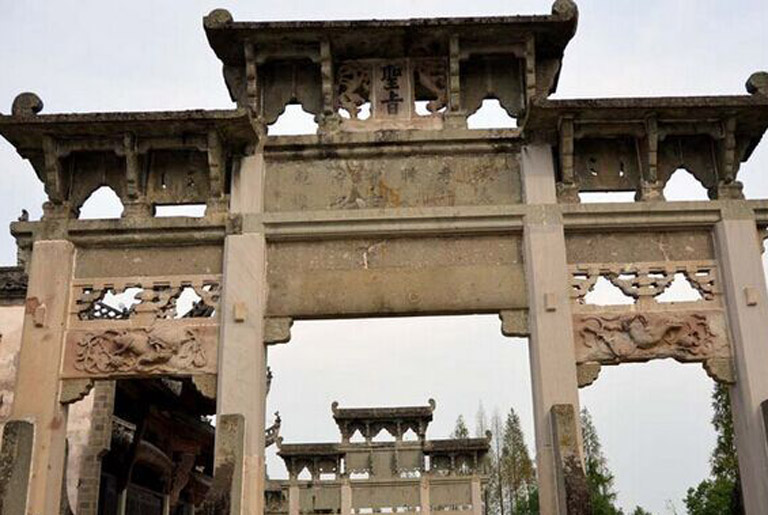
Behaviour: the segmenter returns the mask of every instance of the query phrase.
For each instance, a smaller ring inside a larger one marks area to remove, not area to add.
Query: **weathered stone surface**
[[[751,94],[759,94],[764,96],[768,96],[768,72],[763,71],[761,72],[757,72],[751,75],[746,83],[746,87],[747,91]]]
[[[13,420],[6,422],[2,429],[2,446],[0,450],[0,512],[4,515],[23,515],[27,513],[27,483],[31,472],[34,432],[34,426],[31,422]]]
[[[599,263],[627,263],[669,261],[682,261],[714,259],[713,243],[710,233],[706,231],[664,232],[646,232],[642,230],[624,233],[617,232],[609,233],[589,233],[579,234],[569,233],[566,238],[567,258],[569,263],[576,264]]]
[[[20,94],[14,99],[11,112],[13,116],[20,117],[25,117],[37,115],[43,108],[43,101],[34,93],[26,92]]]
[[[21,344],[25,306],[0,306],[0,422],[6,419],[10,414],[14,398],[14,390],[18,361],[18,355]]]
[[[71,379],[67,380],[62,380],[59,396],[59,401],[63,404],[68,404],[79,401],[86,397],[90,392],[94,386],[94,381],[89,379]]]
[[[557,475],[560,512],[569,515],[592,515],[590,492],[582,462],[577,426],[579,422],[573,405],[558,404],[553,406],[551,414],[553,438],[556,460],[558,464]]]
[[[290,317],[377,314],[497,312],[504,309],[523,308],[526,304],[519,238],[507,236],[475,236],[448,238],[408,238],[344,240],[313,242],[287,242],[268,245],[269,315]]]
[[[287,343],[291,337],[291,327],[293,324],[293,319],[286,317],[267,317],[265,320],[265,331],[264,344],[272,344]]]
[[[519,337],[524,338],[530,336],[530,329],[528,317],[528,312],[525,310],[505,310],[500,312],[501,327],[501,331],[504,336],[513,337]]]
[[[241,498],[243,475],[243,463],[245,451],[245,420],[243,416],[238,414],[220,414],[217,421],[216,446],[216,461],[214,467],[214,481],[199,512],[208,515],[228,515],[241,512]]]
[[[0,306],[18,304],[22,303],[26,295],[28,278],[22,267],[0,267]]]
[[[330,159],[324,155],[320,159],[274,160],[267,155],[266,190],[266,211],[308,211],[448,206],[499,205],[520,203],[521,197],[518,161],[513,153],[497,154],[479,149],[477,153],[466,155],[450,153],[450,147],[439,153],[427,153],[416,148],[404,155],[399,147],[385,148],[376,147],[363,156],[339,150],[340,157]]]
[[[588,386],[596,381],[601,371],[601,364],[589,362],[587,363],[579,363],[577,366],[577,373],[578,385],[580,388]]]
[[[222,270],[222,246],[196,246],[179,248],[167,247],[100,248],[78,248],[75,273],[77,278],[137,277],[138,276],[173,276],[203,274],[219,274]]]

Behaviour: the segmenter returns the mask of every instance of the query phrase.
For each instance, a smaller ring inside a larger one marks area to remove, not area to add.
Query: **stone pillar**
[[[342,481],[340,495],[340,515],[350,515],[352,511],[352,490],[349,478],[344,477]]]
[[[768,298],[759,242],[754,217],[749,209],[735,202],[723,209],[723,220],[716,225],[715,232],[719,266],[722,279],[733,346],[736,383],[731,389],[731,399],[735,436],[745,510],[748,515],[768,513],[768,430],[761,414],[761,404],[768,400],[768,327]]]
[[[265,419],[267,378],[266,363],[266,348],[264,344],[264,313],[266,305],[266,244],[263,231],[258,230],[245,234],[227,235],[224,246],[223,291],[221,302],[221,327],[219,348],[217,406],[217,415],[242,415],[244,422],[243,452],[228,455],[242,456],[241,463],[233,463],[233,477],[242,477],[242,481],[232,483],[231,498],[232,507],[239,506],[242,514],[262,515],[264,507],[265,465]],[[263,159],[260,153],[243,159],[233,178],[232,201],[231,211],[238,214],[256,213],[261,210]],[[217,470],[220,464],[217,450]]]
[[[26,513],[43,515],[59,512],[66,453],[67,407],[59,403],[59,374],[67,317],[69,296],[75,249],[68,241],[39,241],[34,244],[29,271],[29,279],[22,340],[18,361],[18,370],[15,388],[15,396],[10,419],[32,422],[34,426],[34,443],[32,448],[31,467],[27,491]],[[7,492],[3,495],[18,496],[17,492]]]
[[[575,413],[579,413],[579,401],[572,321],[568,293],[569,279],[567,269],[564,229],[556,198],[554,164],[551,148],[547,145],[530,145],[523,148],[521,154],[521,167],[525,201],[531,208],[524,222],[524,253],[529,309],[530,340],[529,351],[532,383],[540,510],[541,515],[566,514],[566,506],[561,506],[557,489],[557,465],[554,454],[550,413],[554,405],[562,404],[573,405]],[[580,428],[577,427],[579,447],[581,441]]]
[[[294,483],[289,486],[288,506],[288,515],[300,515],[300,492],[299,488],[297,484]]]
[[[482,488],[481,481],[479,477],[473,477],[471,484],[471,495],[472,511],[472,515],[483,515]]]
[[[420,484],[420,515],[430,515],[431,511],[430,486],[429,476],[422,476]]]

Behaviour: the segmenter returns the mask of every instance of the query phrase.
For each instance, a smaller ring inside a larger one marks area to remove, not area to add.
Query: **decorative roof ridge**
[[[41,99],[34,93],[26,92],[20,94],[14,99],[10,115],[0,113],[0,123],[4,124],[23,123],[90,122],[151,121],[177,121],[207,119],[237,119],[247,117],[248,113],[244,108],[224,109],[195,109],[144,111],[118,111],[71,113],[53,113],[39,114],[42,110],[44,105]]]
[[[405,406],[383,407],[366,407],[340,408],[338,402],[334,401],[331,406],[334,418],[335,420],[343,419],[347,420],[352,419],[366,419],[381,420],[407,417],[408,418],[431,418],[436,406],[434,399],[429,399],[427,406]]]
[[[220,8],[212,10],[208,15],[203,18],[203,25],[205,29],[230,29],[287,30],[287,29],[302,30],[367,28],[428,27],[440,27],[450,25],[456,25],[506,23],[521,23],[566,21],[578,17],[578,9],[575,2],[571,0],[558,0],[553,4],[551,14],[529,14],[517,15],[433,17],[395,18],[343,19],[329,20],[276,20],[254,21],[235,21],[232,15],[228,10]]]

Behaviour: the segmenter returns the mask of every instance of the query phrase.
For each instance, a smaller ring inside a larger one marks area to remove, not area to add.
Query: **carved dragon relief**
[[[597,379],[601,366],[668,358],[681,362],[700,362],[713,379],[725,383],[733,383],[732,357],[725,314],[722,308],[715,264],[711,262],[625,264],[591,265],[587,268],[577,266],[571,267],[571,291],[576,357],[579,374],[579,386],[587,386]],[[625,295],[634,299],[635,304],[627,306],[586,305],[586,295],[593,290],[599,277],[604,277]],[[701,298],[697,301],[661,303],[656,298],[669,288],[676,274],[681,274]]]
[[[447,65],[445,60],[438,59],[413,60],[413,68],[418,87],[424,88],[433,99],[427,102],[426,107],[430,114],[435,115],[442,109],[447,106],[448,100],[447,75]]]
[[[338,69],[337,76],[337,102],[339,107],[347,111],[351,119],[358,119],[359,107],[370,101],[371,93],[371,67],[361,63],[351,62],[341,64]]]
[[[580,314],[574,315],[574,328],[577,365],[590,364],[611,365],[634,362],[644,362],[653,359],[672,358],[679,362],[700,362],[705,364],[705,368],[713,379],[727,383],[733,382],[732,372],[728,372],[731,367],[723,367],[723,360],[731,361],[730,343],[726,335],[726,327],[724,313],[712,310],[695,312],[673,311],[659,312]],[[590,382],[596,379],[595,373]]]
[[[200,370],[204,369],[208,361],[206,354],[194,329],[171,323],[161,323],[148,328],[125,329],[121,330],[111,329],[96,333],[88,333],[77,342],[76,358],[73,364],[75,369],[94,375],[105,374],[137,372],[172,372]]]

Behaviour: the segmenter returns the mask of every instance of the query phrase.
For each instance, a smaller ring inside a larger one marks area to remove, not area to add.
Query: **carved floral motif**
[[[94,375],[161,372],[191,372],[204,369],[208,363],[206,353],[199,340],[196,328],[189,327],[170,322],[160,322],[148,328],[109,329],[94,333],[87,333],[76,345],[76,353],[73,365],[76,370]]]

